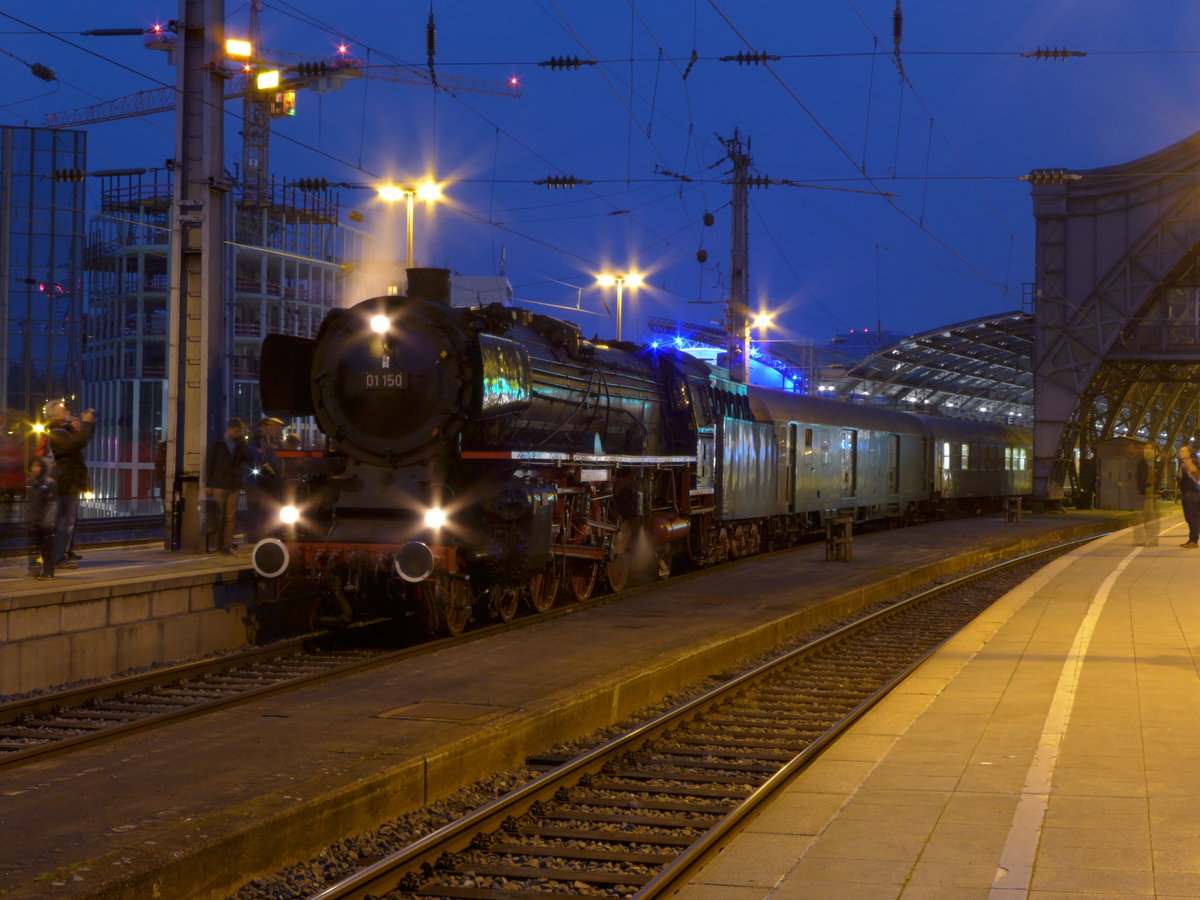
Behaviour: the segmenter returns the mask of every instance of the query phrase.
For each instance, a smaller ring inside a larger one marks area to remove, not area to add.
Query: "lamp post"
[[[603,273],[597,277],[597,283],[603,287],[616,286],[616,341],[622,341],[623,297],[622,292],[623,286],[627,284],[631,289],[641,286],[644,278],[638,273],[629,273],[617,274]]]
[[[429,203],[441,198],[441,188],[430,180],[417,186],[406,188],[388,184],[378,189],[378,196],[385,201],[392,202],[402,198],[406,200],[406,270],[414,267],[414,202],[417,197]]]

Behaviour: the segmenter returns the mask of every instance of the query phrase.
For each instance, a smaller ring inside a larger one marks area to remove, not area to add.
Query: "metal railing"
[[[77,519],[90,521],[117,520],[135,517],[162,516],[164,511],[162,498],[98,499],[80,501]],[[9,502],[0,502],[0,522],[13,523],[24,523],[26,507],[24,498],[16,498]]]

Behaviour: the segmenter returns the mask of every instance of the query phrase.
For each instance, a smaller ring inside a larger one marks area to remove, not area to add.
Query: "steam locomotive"
[[[411,269],[407,296],[380,296],[328,313],[315,339],[270,335],[261,350],[261,397],[268,415],[313,416],[332,449],[291,484],[280,532],[253,547],[253,567],[281,593],[299,585],[317,599],[316,609],[343,621],[376,614],[420,616],[431,630],[458,634],[476,617],[509,621],[523,604],[543,612],[561,595],[583,601],[599,587],[620,591],[632,578],[664,576],[678,565],[704,566],[790,544],[822,528],[830,516],[851,516],[854,522],[906,522],[959,508],[982,509],[1031,490],[1031,435],[1027,430],[846,404],[732,382],[726,372],[677,350],[586,339],[572,322],[500,304],[452,308],[447,269]]]

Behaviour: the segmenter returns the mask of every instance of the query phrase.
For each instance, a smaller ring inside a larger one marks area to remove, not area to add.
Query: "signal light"
[[[64,169],[56,169],[53,173],[53,180],[59,182],[80,182],[84,180],[87,174],[84,169],[76,168],[68,168]]]
[[[295,91],[278,92],[273,96],[271,113],[273,117],[295,116],[296,98]]]

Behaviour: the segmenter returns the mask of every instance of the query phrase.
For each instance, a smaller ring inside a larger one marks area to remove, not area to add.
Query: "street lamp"
[[[627,284],[632,289],[643,285],[643,277],[637,273],[631,273],[615,274],[605,273],[597,276],[597,283],[603,287],[616,286],[617,315],[616,320],[616,341],[622,341],[623,298],[622,293],[623,286]]]
[[[405,188],[390,184],[385,185],[377,190],[379,197],[385,201],[392,202],[402,199],[406,199],[406,257],[407,261],[406,270],[414,267],[413,235],[414,231],[414,202],[417,197],[429,203],[435,201],[441,197],[441,187],[429,180],[417,186]]]

